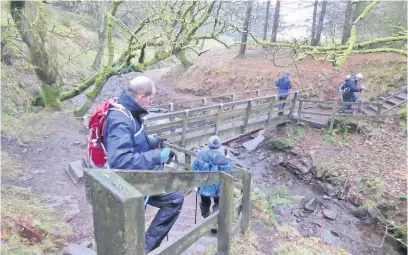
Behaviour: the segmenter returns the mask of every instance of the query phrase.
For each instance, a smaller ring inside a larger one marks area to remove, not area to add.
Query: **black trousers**
[[[148,204],[155,207],[160,208],[160,209],[151,223],[145,235],[145,252],[147,253],[151,251],[160,246],[162,241],[168,233],[177,219],[180,213],[184,200],[184,194],[179,191],[169,193],[151,196],[149,197]]]
[[[201,199],[200,207],[201,211],[201,215],[205,218],[209,216],[210,214],[211,201],[211,197],[200,195]],[[213,197],[214,203],[212,212],[214,212],[218,211],[219,205],[219,197]]]

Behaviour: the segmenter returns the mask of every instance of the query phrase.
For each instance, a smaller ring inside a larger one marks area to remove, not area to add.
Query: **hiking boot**
[[[211,228],[211,232],[212,234],[216,234],[218,231],[218,229],[216,228]]]
[[[203,218],[207,218],[210,214],[210,206],[206,207],[208,206],[203,206],[200,202],[200,206],[201,214]]]

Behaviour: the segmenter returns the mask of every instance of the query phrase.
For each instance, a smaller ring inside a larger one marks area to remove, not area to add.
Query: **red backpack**
[[[101,167],[105,167],[107,164],[107,153],[105,148],[103,144],[103,139],[105,126],[106,122],[107,114],[109,110],[117,110],[122,112],[128,117],[132,118],[131,113],[121,105],[116,102],[117,97],[107,100],[99,105],[97,107],[90,117],[88,124],[88,129],[90,132],[90,136],[88,141],[88,145],[87,152],[85,159],[86,165],[93,168]]]

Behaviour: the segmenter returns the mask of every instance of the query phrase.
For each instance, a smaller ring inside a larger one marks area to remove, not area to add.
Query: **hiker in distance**
[[[211,136],[208,141],[208,150],[200,151],[197,155],[196,159],[193,161],[192,168],[193,171],[231,171],[232,167],[230,159],[223,155],[219,150],[222,144],[221,139],[217,136]],[[201,199],[200,207],[201,211],[201,215],[206,218],[210,215],[211,199],[213,197],[214,203],[212,209],[212,213],[218,211],[219,205],[220,183],[211,184],[199,187],[197,193],[200,195]],[[211,233],[216,233],[218,229],[211,229]]]
[[[342,98],[343,102],[356,102],[358,97],[355,93],[356,92],[362,92],[365,87],[363,86],[358,88],[358,84],[361,80],[365,79],[364,78],[363,74],[359,73],[354,76],[349,74],[340,86],[340,91]],[[343,106],[340,110],[340,112],[350,111],[351,109],[351,104],[347,104],[349,105],[343,105]]]
[[[143,76],[139,76],[131,80],[128,86],[127,91],[123,91],[116,102],[118,107],[109,109],[107,117],[103,143],[106,149],[108,157],[107,158],[108,168],[120,169],[151,170],[158,166],[163,166],[164,163],[169,163],[175,153],[168,148],[157,149],[162,140],[151,136],[147,135],[143,128],[143,117],[148,114],[147,108],[151,103],[156,93],[156,87],[153,81],[147,77]],[[169,193],[150,196],[147,201],[149,205],[160,208],[145,234],[145,252],[147,253],[160,246],[161,242],[168,233],[179,216],[184,200],[183,192],[177,191]]]
[[[276,83],[276,85],[278,88],[279,101],[285,100],[288,98],[290,89],[291,89],[290,73],[288,72],[286,72]],[[283,110],[285,106],[285,103],[283,103],[278,105],[278,109],[283,111],[278,113],[278,115],[282,115],[284,114]]]

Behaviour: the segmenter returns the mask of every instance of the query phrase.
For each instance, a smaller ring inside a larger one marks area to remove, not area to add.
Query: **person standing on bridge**
[[[192,168],[193,171],[231,171],[232,167],[230,159],[219,151],[222,144],[221,139],[217,136],[211,136],[208,141],[208,150],[202,151],[198,153],[196,159],[193,161]],[[197,193],[200,195],[201,199],[200,207],[201,211],[201,215],[206,218],[210,215],[211,199],[212,197],[214,201],[214,204],[212,209],[212,213],[218,211],[219,205],[220,184],[216,183],[202,186],[198,188]],[[217,233],[217,229],[210,229],[213,233]]]
[[[116,101],[120,108],[108,111],[104,135],[104,139],[103,143],[107,153],[108,168],[118,169],[139,170],[152,170],[157,166],[161,166],[165,163],[169,163],[175,153],[168,148],[157,149],[163,139],[148,136],[144,130],[143,123],[143,117],[148,114],[147,108],[151,103],[156,93],[156,87],[152,80],[144,76],[140,76],[131,80],[126,91],[123,91]],[[183,192],[178,191],[170,193],[149,196],[148,203],[152,206],[160,208],[145,234],[145,252],[147,253],[160,246],[161,242],[168,233],[179,216],[184,200]]]
[[[359,87],[358,88],[358,83],[364,78],[363,74],[359,73],[354,76],[348,75],[340,87],[340,93],[342,94],[342,98],[343,102],[356,102],[358,97],[355,93],[355,92],[359,92],[363,91],[364,87],[365,86]],[[348,105],[343,105],[343,106],[340,110],[340,112],[350,111],[351,109],[351,104],[346,104]]]
[[[290,73],[288,72],[286,72],[276,83],[276,85],[278,88],[279,101],[285,100],[288,98],[290,89],[291,89]],[[278,105],[278,109],[283,111],[278,113],[278,115],[282,115],[284,114],[283,110],[285,106],[285,103],[282,103]]]

